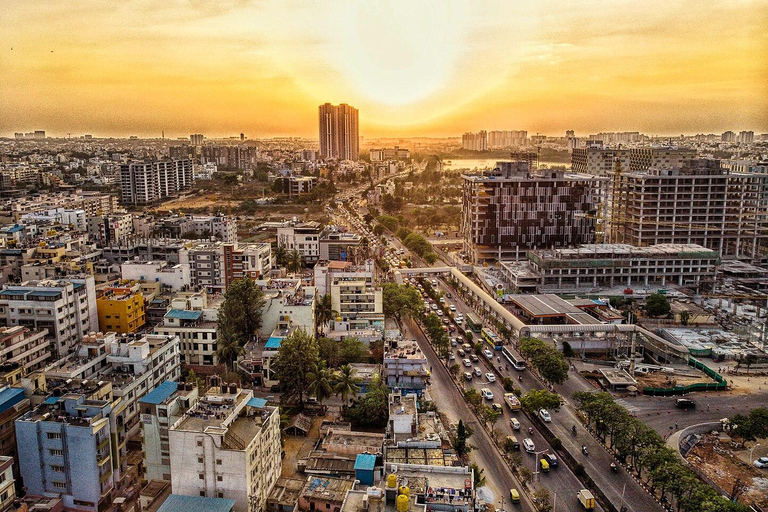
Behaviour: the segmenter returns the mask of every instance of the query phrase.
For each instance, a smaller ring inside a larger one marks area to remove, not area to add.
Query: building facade
[[[170,160],[135,162],[122,164],[120,168],[121,180],[122,200],[123,204],[148,204],[168,197],[172,197],[183,191],[188,190],[192,187],[194,180],[192,161],[184,158],[183,160]]]
[[[571,157],[572,172],[578,173],[603,176],[610,175],[617,169],[617,165],[626,172],[630,167],[630,159],[629,150],[625,149],[612,149],[592,148],[585,148],[573,149]]]
[[[697,154],[696,149],[684,148],[660,147],[643,147],[629,149],[629,171],[642,171],[654,168],[663,168],[670,169],[680,168],[687,162],[696,158]]]
[[[334,105],[327,103],[319,107],[320,156],[325,159],[350,160],[355,161],[359,159],[359,113],[357,109],[346,104]]]

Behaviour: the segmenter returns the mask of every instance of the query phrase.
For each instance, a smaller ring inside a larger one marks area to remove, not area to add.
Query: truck
[[[516,411],[521,409],[521,403],[519,399],[512,393],[504,393],[504,400],[507,405],[511,411]]]
[[[578,499],[582,505],[586,510],[593,510],[595,507],[595,501],[594,497],[589,490],[585,489],[581,489],[577,494]]]

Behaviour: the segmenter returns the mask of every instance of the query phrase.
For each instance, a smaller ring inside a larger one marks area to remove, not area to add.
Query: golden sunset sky
[[[637,130],[651,135],[749,130],[768,133],[768,0],[690,1],[553,1],[377,0],[361,1],[135,0],[1,0],[0,9],[0,136],[41,128],[55,136],[74,134],[159,136],[161,129],[170,138],[199,132],[211,137],[245,133],[250,137],[289,135],[317,137],[317,105],[326,102],[346,102],[360,109],[361,135],[366,137],[427,135],[450,136],[481,129],[526,129],[532,133],[562,134],[568,128],[582,135],[602,131]]]

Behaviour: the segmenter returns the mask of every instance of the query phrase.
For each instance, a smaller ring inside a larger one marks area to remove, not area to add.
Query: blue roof
[[[201,317],[202,313],[201,311],[192,311],[176,309],[171,309],[166,313],[165,318],[172,318],[184,320],[197,320]]]
[[[171,494],[161,506],[157,512],[230,512],[233,508],[236,502],[232,499],[203,497],[197,496],[190,496],[175,494]]]
[[[20,388],[7,388],[0,392],[0,414],[6,411],[24,399],[24,390]]]
[[[18,232],[23,230],[25,226],[21,226],[17,224],[10,228],[6,229],[7,232],[12,233]]]
[[[270,337],[266,343],[264,348],[271,349],[279,349],[281,346],[281,342],[282,338],[276,337]]]
[[[356,458],[354,466],[354,470],[362,470],[373,471],[375,467],[376,460],[376,456],[371,454],[358,454]]]
[[[263,408],[266,404],[268,400],[260,398],[254,397],[247,402],[247,406],[259,408]]]
[[[43,403],[47,405],[52,405],[57,403],[60,399],[60,397],[52,396],[51,396],[47,398]]]
[[[172,381],[164,381],[164,382],[155,387],[152,391],[138,401],[141,403],[157,405],[162,403],[177,390],[178,384]]]

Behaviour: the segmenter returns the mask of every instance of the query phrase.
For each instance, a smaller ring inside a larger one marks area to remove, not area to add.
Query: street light
[[[752,458],[753,453],[753,450],[761,444],[757,443],[751,448],[750,449],[750,457],[749,464],[752,465],[753,461],[753,456]]]
[[[539,479],[539,468],[540,466],[539,455],[547,452],[549,450],[547,449],[537,452],[535,452],[535,479],[538,483]]]

